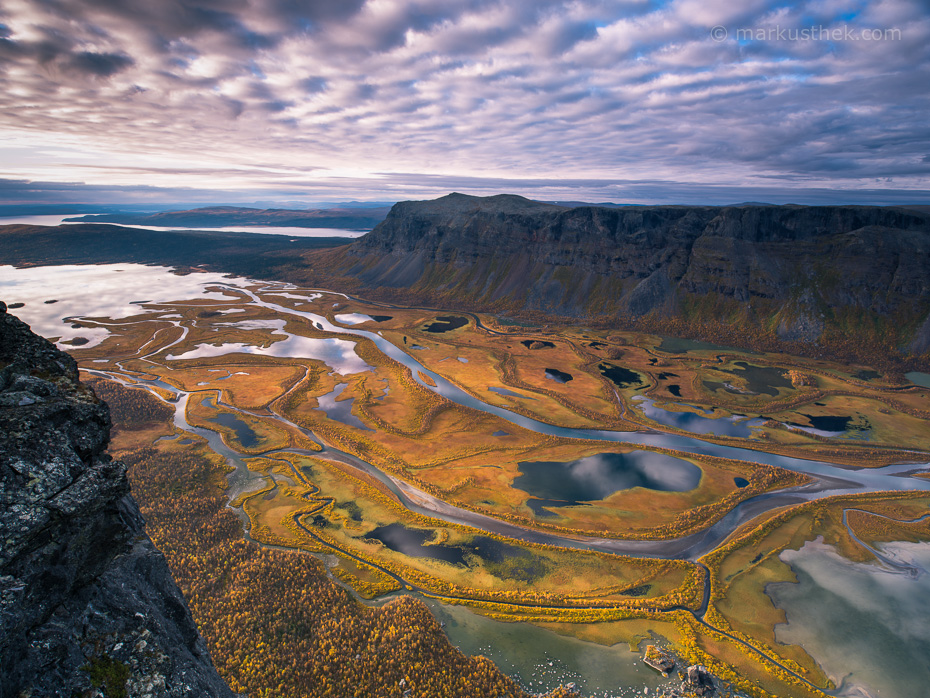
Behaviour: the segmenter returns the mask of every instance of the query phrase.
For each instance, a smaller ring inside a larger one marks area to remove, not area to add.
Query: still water
[[[574,682],[585,696],[592,698],[623,698],[642,695],[642,687],[648,687],[651,695],[658,695],[657,688],[671,686],[673,683],[642,663],[640,652],[633,652],[627,643],[605,646],[560,635],[541,627],[525,623],[510,623],[494,620],[477,614],[462,606],[445,605],[430,599],[423,599],[439,621],[445,624],[445,632],[455,646],[466,654],[486,656],[505,672],[533,693],[541,693]]]
[[[885,565],[854,563],[840,556],[833,547],[820,541],[807,542],[799,551],[787,550],[779,556],[795,571],[799,583],[771,583],[767,590],[776,605],[786,611],[788,623],[775,627],[778,641],[802,645],[847,696],[878,698],[887,696],[897,698],[925,696],[930,692],[930,605],[926,601],[930,596],[930,543],[886,543],[879,548],[883,554],[908,563],[918,572],[915,577]]]
[[[122,227],[158,231],[206,230],[228,232],[245,232],[249,233],[287,235],[293,237],[337,237],[356,238],[366,234],[366,230],[355,230],[335,228],[312,228],[289,226],[247,226],[195,227],[178,225],[172,226],[146,226],[117,223],[106,223],[112,225],[118,225]],[[66,219],[89,214],[67,214],[65,215],[40,215],[32,216],[0,217],[0,225],[11,225],[15,224],[52,226],[93,223],[95,221],[67,221]]]

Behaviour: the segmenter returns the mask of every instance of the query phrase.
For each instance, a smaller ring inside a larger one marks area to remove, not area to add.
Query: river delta
[[[643,639],[658,642],[687,661],[702,661],[749,695],[907,695],[916,679],[901,667],[902,647],[925,647],[927,638],[908,629],[907,609],[926,595],[930,450],[930,394],[920,373],[894,379],[860,367],[611,330],[523,327],[496,323],[493,317],[379,305],[331,291],[126,264],[0,270],[0,293],[16,314],[76,357],[86,375],[149,391],[174,408],[173,439],[201,441],[230,464],[227,495],[248,536],[260,544],[300,548],[334,561],[332,572],[361,597],[374,600],[402,592],[427,598],[457,646],[489,656],[534,692],[571,681],[597,695],[630,695],[631,688],[662,684],[638,659]],[[842,610],[867,595],[875,601],[853,619]],[[618,657],[614,673],[592,668],[603,653]]]

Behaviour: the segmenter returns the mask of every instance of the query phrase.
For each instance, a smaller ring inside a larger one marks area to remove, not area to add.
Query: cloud
[[[235,185],[248,190],[273,187],[276,175],[243,165],[272,161],[285,168],[316,168],[348,186],[383,186],[385,172],[411,172],[455,180],[458,175],[490,181],[650,181],[764,188],[774,178],[800,189],[872,189],[879,178],[895,189],[930,189],[929,93],[914,86],[930,84],[930,19],[919,0],[827,0],[726,2],[719,0],[532,2],[528,0],[363,0],[335,3],[324,0],[47,0],[8,0],[0,24],[0,135],[36,143],[67,139],[69,158],[41,145],[6,160],[0,174],[13,178],[69,177],[90,158],[145,161],[128,182],[145,183],[145,171],[186,170],[190,185],[225,190],[220,173],[236,170]],[[780,39],[776,30],[797,31],[815,26],[825,31],[881,32],[880,40]],[[717,23],[729,36],[717,42],[709,34]],[[774,38],[753,39],[759,30]]]

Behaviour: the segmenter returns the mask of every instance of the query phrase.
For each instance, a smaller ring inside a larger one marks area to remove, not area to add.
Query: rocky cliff
[[[125,465],[106,456],[110,424],[109,409],[79,382],[76,363],[7,312],[0,301],[0,698],[159,696],[233,697],[232,693],[217,674],[164,558],[145,533],[143,519],[129,492]]]
[[[359,280],[366,289],[397,290],[396,299],[460,304],[483,310],[526,310],[574,317],[677,317],[693,320],[719,319],[756,325],[787,340],[817,342],[825,330],[842,331],[852,324],[887,320],[916,354],[930,349],[930,330],[920,330],[930,310],[930,215],[924,212],[886,207],[848,206],[779,206],[751,205],[727,207],[661,206],[609,208],[589,206],[566,208],[506,195],[482,198],[453,194],[434,201],[399,203],[371,233],[339,250],[311,254],[320,266]]]

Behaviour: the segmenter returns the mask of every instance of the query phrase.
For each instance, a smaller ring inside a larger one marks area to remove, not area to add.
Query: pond
[[[343,313],[341,314],[335,314],[334,319],[341,324],[350,326],[374,320],[371,316],[359,313]]]
[[[626,368],[610,364],[603,363],[599,365],[599,369],[603,375],[613,382],[618,388],[625,388],[634,385],[642,384],[642,378],[640,374]]]
[[[793,388],[793,384],[783,368],[767,366],[756,366],[740,360],[733,365],[738,368],[730,369],[717,369],[722,372],[731,374],[744,380],[748,391],[759,394],[763,394],[773,397],[778,397],[780,387],[789,390]]]
[[[443,333],[463,327],[468,324],[468,318],[456,316],[438,316],[435,321],[425,326],[424,331],[432,333]]]
[[[393,523],[385,526],[381,526],[366,534],[364,538],[370,540],[378,540],[391,550],[412,557],[429,558],[455,564],[465,564],[465,553],[459,546],[450,546],[443,544],[425,544],[434,537],[435,531],[409,528],[399,523]]]
[[[618,491],[639,487],[661,491],[687,491],[696,488],[701,478],[702,470],[688,461],[656,452],[639,450],[626,453],[602,453],[567,462],[523,461],[518,464],[520,475],[513,480],[513,487],[550,503],[539,506],[572,506],[584,502],[602,500]]]
[[[563,372],[557,369],[549,368],[545,368],[545,377],[558,383],[563,384],[573,380],[573,376],[569,373]]]
[[[329,418],[359,429],[370,432],[374,431],[351,412],[354,401],[354,397],[342,400],[337,400],[348,385],[344,383],[337,385],[330,393],[318,397],[318,408],[326,413]]]
[[[694,351],[740,352],[750,354],[758,354],[753,351],[730,346],[721,345],[697,340],[671,337],[664,337],[662,341],[656,348],[661,351],[673,354],[682,354]]]
[[[651,695],[660,695],[659,688],[673,689],[673,683],[645,665],[639,652],[633,652],[626,643],[605,646],[558,634],[533,624],[498,621],[475,613],[463,606],[443,604],[428,598],[422,599],[443,625],[445,632],[453,644],[466,654],[487,656],[506,674],[510,676],[527,690],[538,695],[573,682],[583,695],[599,698],[622,698],[641,695],[642,687],[648,687]]]
[[[923,387],[930,388],[930,374],[915,371],[913,372],[909,372],[905,374],[905,378],[914,384]]]
[[[714,418],[705,415],[713,414],[713,411],[704,411],[700,414],[693,411],[676,411],[666,410],[655,405],[652,399],[636,395],[633,399],[646,417],[660,424],[673,427],[696,434],[714,434],[718,436],[752,437],[752,429],[761,426],[765,421],[761,419],[750,419],[737,415]],[[688,405],[673,404],[688,408]]]
[[[246,448],[252,448],[259,444],[259,438],[252,428],[246,423],[233,414],[225,412],[218,412],[215,416],[207,420],[233,430],[238,441]]]
[[[524,346],[529,349],[533,349],[554,348],[555,344],[549,341],[537,340],[522,340],[521,343]]]

